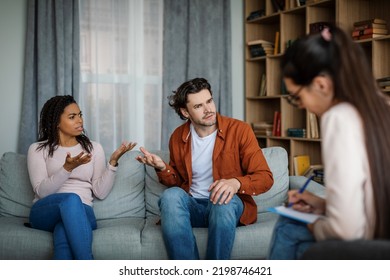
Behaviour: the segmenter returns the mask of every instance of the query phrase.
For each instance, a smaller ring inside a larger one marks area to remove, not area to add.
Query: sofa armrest
[[[307,187],[306,190],[320,197],[324,198],[325,196],[325,187],[322,185],[312,180]],[[301,188],[304,184],[307,179],[307,177],[303,176],[289,176],[289,188],[290,190],[297,189]]]

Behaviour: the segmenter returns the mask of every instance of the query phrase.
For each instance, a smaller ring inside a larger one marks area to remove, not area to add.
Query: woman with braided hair
[[[92,231],[97,228],[93,207],[93,196],[103,200],[112,189],[119,160],[121,156],[135,147],[137,143],[125,142],[112,154],[107,164],[102,146],[98,143],[90,140],[84,133],[82,113],[72,96],[54,96],[45,103],[40,114],[39,131],[39,137],[38,142],[32,144],[29,149],[27,158],[29,175],[35,196],[29,219],[29,223],[32,228],[53,232],[54,252],[53,259],[93,259],[92,248]]]

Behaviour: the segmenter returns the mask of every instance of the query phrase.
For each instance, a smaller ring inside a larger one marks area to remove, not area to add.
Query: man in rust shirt
[[[217,114],[215,104],[213,100],[210,84],[204,78],[196,78],[182,84],[170,98],[170,105],[186,123],[176,128],[169,141],[170,159],[169,165],[158,156],[150,153],[144,148],[140,148],[143,156],[136,157],[138,161],[154,167],[161,183],[169,187],[163,193],[159,201],[162,231],[168,254],[171,259],[199,259],[198,250],[192,227],[208,227],[207,259],[229,259],[234,242],[236,227],[240,225],[246,225],[256,222],[257,216],[257,206],[252,196],[261,194],[269,190],[273,184],[273,176],[259,146],[256,138],[250,126],[244,122]]]

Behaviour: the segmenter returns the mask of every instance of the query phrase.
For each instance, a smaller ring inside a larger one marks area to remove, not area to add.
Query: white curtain
[[[106,155],[110,155],[124,140],[133,141],[151,150],[161,148],[162,75],[162,39],[163,17],[163,1],[159,0],[80,0],[80,42],[81,84],[79,104],[84,114],[84,125],[89,137],[103,145]]]

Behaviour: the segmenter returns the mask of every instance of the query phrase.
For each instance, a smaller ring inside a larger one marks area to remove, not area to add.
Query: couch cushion
[[[107,260],[120,259],[141,259],[141,232],[144,226],[145,218],[119,218],[117,219],[107,219],[98,221],[98,228],[93,231],[93,254],[95,259],[103,259]],[[53,252],[53,236],[51,232],[29,228],[22,224],[28,220],[24,218],[4,217],[0,217],[0,260],[38,260],[51,259]]]
[[[231,256],[231,259],[239,259],[243,260],[254,259],[266,259],[274,226],[279,216],[277,214],[268,212],[269,213],[263,213],[258,215],[258,222],[247,226],[241,226],[236,229],[236,234]],[[168,259],[168,258],[161,230],[161,226],[156,224],[158,217],[148,217],[144,228],[142,232],[142,259]],[[205,260],[206,256],[208,233],[208,228],[193,228],[193,232],[196,239],[200,258]]]
[[[167,188],[159,182],[155,169],[149,166],[145,165],[145,196],[146,212],[146,216],[160,215],[160,211],[158,205],[158,201],[161,193]],[[169,162],[169,151],[151,151],[151,152],[160,156],[165,162]]]
[[[267,148],[263,148],[262,150],[270,169],[273,173],[274,183],[271,189],[265,193],[257,196],[253,197],[256,202],[258,206],[258,214],[262,213],[267,212],[267,208],[281,205],[287,198],[287,194],[289,186],[288,156],[286,150],[281,147],[269,147]]]
[[[10,260],[22,260],[45,259],[51,259],[53,252],[53,236],[51,232],[34,229],[24,226],[24,223],[28,221],[28,218],[5,217],[0,217],[0,259],[3,260],[7,259]]]
[[[121,260],[136,259],[141,259],[141,233],[144,227],[145,222],[145,218],[116,218],[114,219],[107,219],[98,221],[97,225],[97,229],[93,231],[93,254],[95,259],[112,260],[117,259]]]
[[[0,216],[11,217],[28,217],[34,196],[28,173],[26,155],[24,155],[12,152],[4,153],[0,161]]]
[[[141,153],[138,151],[130,151],[121,157],[118,168],[113,188],[109,195],[103,200],[94,199],[94,209],[97,220],[113,218],[127,218],[131,217],[140,218],[145,218],[144,179],[145,173],[144,165],[135,160],[135,157]]]

